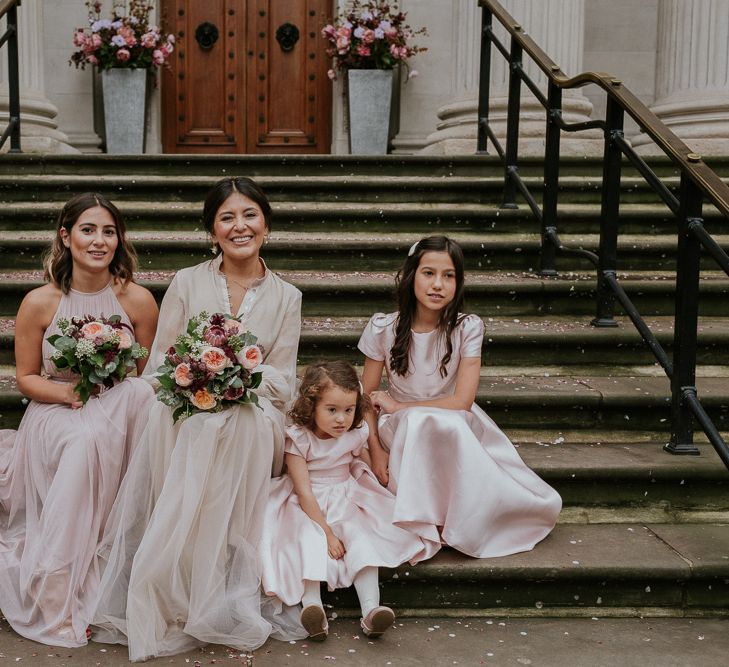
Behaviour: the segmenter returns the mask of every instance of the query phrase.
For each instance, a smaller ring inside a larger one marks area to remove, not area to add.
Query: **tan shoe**
[[[393,610],[385,606],[378,606],[371,610],[366,617],[361,619],[361,628],[366,636],[372,638],[379,637],[394,623],[395,617]]]
[[[323,607],[314,604],[303,607],[300,617],[301,623],[309,635],[310,641],[324,641],[328,635],[328,622]]]

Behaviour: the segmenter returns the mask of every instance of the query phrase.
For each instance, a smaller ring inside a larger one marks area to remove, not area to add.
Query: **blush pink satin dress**
[[[481,408],[474,403],[469,411],[427,407],[414,407],[379,416],[378,425],[380,441],[389,452],[390,490],[397,496],[392,521],[401,526],[426,523],[439,527],[444,543],[472,557],[496,557],[530,550],[553,529],[561,508],[561,498],[553,489],[524,464],[511,442]],[[445,341],[437,331],[412,334],[409,371],[404,378],[391,371],[389,359],[394,339],[397,313],[387,314],[378,313],[373,316],[362,334],[358,347],[368,358],[385,362],[390,395],[398,401],[424,401],[454,394],[458,366],[462,358],[480,358],[484,327],[482,320],[474,315],[464,316],[453,332],[453,353],[444,378],[438,370],[445,350]]]
[[[329,557],[324,531],[301,508],[290,477],[285,475],[273,481],[266,512],[260,552],[263,565],[262,584],[266,595],[275,595],[287,605],[299,604],[304,592],[304,580],[325,581],[330,591],[350,586],[358,572],[369,566],[395,567],[407,561],[413,564],[434,554],[440,547],[438,534],[434,527],[424,524],[405,530],[391,523],[395,501],[393,495],[379,483],[365,463],[356,458],[366,443],[368,434],[367,424],[360,428],[354,429],[335,439],[320,439],[307,429],[295,426],[288,428],[285,450],[306,460],[313,492],[328,524],[344,544],[346,552],[343,558],[336,560]]]
[[[128,379],[88,401],[84,407],[75,410],[66,405],[30,401],[18,430],[0,430],[0,608],[13,629],[26,638],[54,646],[75,647],[87,644],[86,632],[95,611],[100,579],[100,566],[96,551],[134,446],[146,424],[154,393],[149,384],[137,377]],[[57,371],[51,360],[54,349],[44,338],[58,332],[57,319],[75,316],[120,314],[123,322],[132,327],[110,284],[98,293],[83,293],[72,290],[62,297],[52,323],[45,332],[42,347],[44,371],[51,379],[60,382],[75,382],[75,377]]]

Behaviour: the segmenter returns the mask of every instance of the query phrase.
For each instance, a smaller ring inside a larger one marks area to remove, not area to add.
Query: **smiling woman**
[[[135,339],[145,347],[151,343],[157,320],[157,307],[151,293],[132,281],[136,255],[126,240],[124,222],[117,208],[101,194],[85,193],[70,199],[59,215],[55,239],[44,264],[47,284],[30,292],[22,302],[16,321],[16,373],[19,390],[31,399],[18,431],[0,431],[0,606],[9,623],[21,635],[47,644],[69,647],[84,645],[98,594],[98,543],[133,448],[143,429],[153,394],[147,382],[130,377],[83,403],[77,391],[78,377],[56,367],[50,337],[59,334],[64,319],[118,315],[126,343],[131,347]],[[141,373],[145,360],[139,360],[137,368]]]
[[[260,563],[256,550],[260,538],[271,473],[280,474],[283,460],[285,409],[293,392],[300,325],[301,292],[269,271],[258,253],[271,226],[271,208],[261,189],[248,178],[228,178],[217,183],[205,199],[202,221],[214,244],[216,258],[177,272],[161,305],[160,324],[150,355],[149,367],[156,370],[191,318],[204,311],[232,316],[254,334],[263,349],[262,380],[256,391],[259,404],[236,405],[220,412],[201,412],[174,423],[170,407],[156,401],[111,515],[101,550],[107,560],[96,621],[96,641],[128,643],[131,660],[177,653],[212,641],[243,650],[257,649],[276,629],[279,637],[294,639],[305,636],[296,616],[291,624],[274,626],[262,616],[259,593]]]

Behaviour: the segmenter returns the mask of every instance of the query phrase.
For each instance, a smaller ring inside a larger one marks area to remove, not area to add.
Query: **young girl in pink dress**
[[[473,557],[494,557],[530,550],[553,529],[562,504],[559,495],[524,464],[510,441],[482,409],[474,403],[480,376],[483,323],[479,316],[462,314],[464,298],[464,262],[461,247],[446,237],[433,235],[414,244],[395,280],[399,312],[373,315],[362,335],[358,347],[366,356],[362,385],[379,411],[379,418],[370,417],[369,449],[373,472],[396,496],[393,523],[405,527],[425,523],[438,528],[443,543]],[[389,385],[386,391],[378,390],[384,367]]]
[[[289,472],[274,482],[266,512],[261,550],[263,565],[262,584],[267,595],[275,595],[288,606],[302,603],[301,621],[312,640],[324,641],[329,631],[320,596],[320,582],[326,581],[330,590],[354,585],[359,598],[362,614],[361,626],[366,636],[380,636],[394,621],[394,611],[379,604],[378,566],[395,567],[406,561],[413,563],[430,556],[439,548],[437,532],[430,526],[416,526],[411,533],[390,523],[395,499],[377,480],[360,458],[367,441],[368,427],[362,420],[370,401],[364,396],[355,370],[347,362],[336,361],[311,365],[305,373],[298,398],[289,414],[295,425],[287,429],[284,458]]]
[[[15,631],[32,640],[56,646],[75,647],[87,644],[87,630],[95,610],[100,580],[99,561],[96,552],[134,446],[144,428],[154,392],[141,378],[128,378],[83,404],[74,388],[78,379],[65,370],[59,371],[51,360],[55,350],[46,338],[59,332],[58,320],[74,317],[119,315],[130,333],[143,347],[151,344],[157,321],[157,306],[150,292],[132,281],[137,258],[125,237],[125,227],[118,209],[102,195],[84,192],[67,201],[59,216],[54,240],[45,262],[46,284],[29,292],[23,300],[16,318],[15,347],[17,387],[30,400],[18,430],[0,430],[0,608]]]

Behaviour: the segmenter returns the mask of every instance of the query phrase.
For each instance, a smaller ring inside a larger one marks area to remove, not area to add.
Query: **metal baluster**
[[[614,276],[617,271],[617,243],[619,223],[620,185],[622,151],[614,139],[623,136],[624,111],[613,98],[608,97],[606,113],[605,145],[604,152],[600,226],[599,261],[597,280],[597,313],[591,324],[597,327],[616,327],[617,323],[614,319],[614,294],[605,278],[608,274]]]
[[[561,116],[562,110],[562,90],[554,83],[550,81],[548,91],[548,101],[546,135],[544,175],[543,210],[540,266],[540,275],[549,276],[557,275],[556,266],[556,247],[547,234],[557,232],[557,211],[559,184],[560,130],[557,121]]]
[[[480,53],[479,96],[477,154],[488,154],[488,140],[486,130],[488,125],[489,113],[490,89],[491,47],[491,41],[487,36],[491,30],[493,14],[485,7],[482,7],[482,21]]]
[[[520,100],[521,84],[520,71],[522,64],[522,47],[513,36],[511,40],[509,85],[507,119],[507,131],[505,157],[505,171],[504,196],[502,208],[514,209],[518,208],[516,201],[517,188],[512,174],[518,172],[518,150],[519,128]]]
[[[663,449],[673,454],[699,455],[699,450],[693,443],[693,414],[684,397],[684,390],[696,392],[695,383],[700,265],[701,243],[690,231],[690,225],[697,219],[701,220],[703,198],[702,191],[682,172],[680,190],[680,207],[678,223],[678,235],[673,358],[673,375],[671,379],[671,397],[672,427],[671,440]]]

